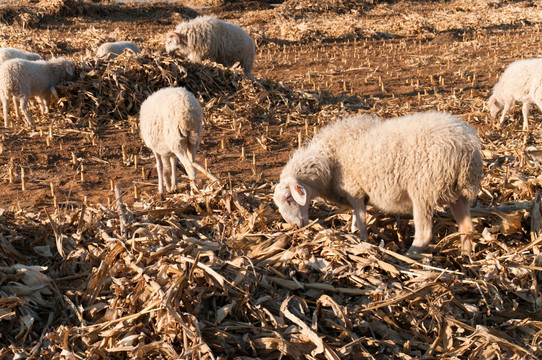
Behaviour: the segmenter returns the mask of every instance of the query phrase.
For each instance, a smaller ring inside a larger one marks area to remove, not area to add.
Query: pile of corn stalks
[[[437,215],[435,256],[417,262],[400,254],[406,248],[398,240],[412,233],[406,217],[400,220],[373,213],[368,223],[374,240],[368,244],[347,233],[347,215],[324,204],[317,204],[314,216],[321,219],[299,230],[286,230],[272,204],[270,183],[252,187],[207,186],[193,195],[177,194],[160,203],[145,198],[131,208],[119,198],[111,207],[91,206],[72,211],[3,213],[0,219],[1,234],[0,255],[0,320],[3,328],[0,357],[59,359],[111,358],[269,358],[417,358],[423,356],[458,358],[536,358],[542,355],[538,339],[542,326],[539,315],[540,297],[537,291],[542,221],[539,196],[530,202],[516,201],[490,211],[486,208],[473,209],[479,244],[472,258],[459,258],[457,233],[451,217],[445,213]],[[523,241],[525,228],[530,228],[530,241]]]
[[[84,61],[78,80],[69,86],[61,87],[60,97],[60,105],[67,114],[75,119],[91,119],[101,123],[111,120],[122,120],[139,113],[140,104],[152,93],[162,88],[170,86],[181,86],[197,95],[207,109],[221,109],[228,105],[240,110],[235,112],[235,118],[239,120],[262,121],[268,122],[280,117],[284,118],[288,112],[295,110],[299,112],[313,112],[319,107],[319,99],[302,92],[296,91],[266,80],[252,80],[244,76],[239,69],[226,69],[218,64],[199,65],[157,52],[138,55],[128,52],[112,60],[96,60],[91,57]],[[231,119],[226,110],[221,118]]]

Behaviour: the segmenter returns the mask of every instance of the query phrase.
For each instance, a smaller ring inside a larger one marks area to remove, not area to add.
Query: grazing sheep
[[[522,108],[523,120],[523,130],[528,130],[528,117],[531,104],[535,103],[542,112],[542,59],[517,60],[508,66],[502,74],[500,79],[495,85],[493,89],[493,93],[488,101],[488,107],[491,115],[494,119],[501,110],[500,125],[504,122],[506,114],[515,101],[519,101],[523,104]]]
[[[170,192],[176,190],[176,157],[179,159],[186,171],[190,180],[196,180],[196,171],[192,163],[195,162],[195,155],[200,143],[202,128],[203,113],[200,104],[193,94],[182,87],[162,89],[154,93],[145,100],[141,106],[140,115],[140,123],[141,135],[146,145],[152,150],[155,157],[158,175],[158,192],[163,195],[163,184],[165,179],[166,190]]]
[[[4,119],[4,126],[8,128],[8,101],[11,96],[15,105],[17,99],[29,125],[35,126],[28,112],[27,107],[29,99],[35,96],[40,100],[40,107],[47,110],[51,93],[58,99],[58,95],[54,87],[58,84],[65,80],[73,80],[75,73],[74,65],[69,61],[62,58],[54,58],[47,61],[43,60],[31,61],[20,59],[10,59],[0,66],[0,101],[2,102]],[[17,115],[17,107],[15,106],[15,111]]]
[[[352,231],[358,226],[362,238],[367,238],[366,217],[366,202],[383,211],[391,213],[414,213],[415,235],[409,254],[420,253],[431,241],[433,212],[437,207],[449,204],[461,232],[462,251],[468,254],[471,250],[471,244],[467,234],[472,233],[473,227],[470,216],[469,201],[475,198],[482,175],[482,161],[479,141],[475,130],[463,120],[448,114],[436,112],[426,112],[385,121],[375,116],[359,116],[342,119],[324,128],[306,145],[294,153],[282,172],[274,193],[274,200],[284,219],[294,226],[301,227],[308,224],[308,211],[311,199],[320,196],[324,199],[354,208]]]
[[[0,48],[0,65],[6,61],[12,59],[23,59],[32,61],[35,60],[42,60],[42,57],[38,54],[14,48]]]
[[[254,41],[243,29],[236,25],[215,18],[210,16],[200,16],[188,22],[179,24],[174,31],[167,34],[166,45],[166,51],[171,52],[178,48],[183,56],[187,56],[189,60],[199,63],[207,59],[224,65],[229,67],[239,62],[245,73],[250,76],[253,68],[255,53],[255,46]]]
[[[140,53],[141,51],[139,47],[135,43],[131,41],[121,41],[117,42],[108,42],[104,43],[98,47],[97,51],[96,56],[101,58],[109,55],[111,59],[112,58],[116,58],[118,55],[122,54],[125,49],[129,49],[136,53]]]

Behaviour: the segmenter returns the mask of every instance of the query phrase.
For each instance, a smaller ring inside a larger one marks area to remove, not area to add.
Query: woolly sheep
[[[171,52],[178,48],[183,56],[187,56],[189,60],[199,63],[207,59],[224,65],[229,67],[239,62],[245,73],[250,76],[253,68],[255,53],[255,47],[254,40],[243,29],[236,25],[215,18],[210,16],[200,16],[188,22],[179,24],[174,31],[167,34],[166,45],[166,51]]]
[[[135,43],[131,41],[120,41],[118,42],[108,42],[101,44],[98,48],[96,53],[97,57],[105,57],[109,54],[112,59],[123,53],[124,49],[129,49],[136,53],[140,53],[141,51],[139,47]]]
[[[152,151],[155,157],[158,176],[158,192],[163,195],[164,179],[167,192],[176,191],[176,157],[179,159],[186,171],[190,180],[194,181],[196,177],[196,171],[192,163],[195,162],[195,155],[200,143],[202,128],[203,113],[200,104],[193,94],[182,87],[162,89],[154,93],[143,102],[140,112],[140,123],[141,135],[145,143]]]
[[[35,60],[42,60],[42,57],[38,54],[14,48],[0,48],[0,65],[6,61],[12,59],[23,59],[32,61]]]
[[[516,61],[510,64],[502,74],[500,79],[495,85],[493,89],[493,93],[488,101],[488,107],[492,117],[496,118],[498,113],[502,110],[500,121],[501,125],[504,121],[507,113],[515,101],[519,101],[523,104],[522,108],[523,120],[523,130],[528,130],[528,117],[531,104],[535,103],[542,112],[542,59],[529,59]]]
[[[0,100],[2,103],[5,128],[9,125],[7,113],[8,111],[8,100],[12,96],[14,104],[18,100],[27,121],[30,126],[35,126],[28,112],[27,107],[29,99],[35,96],[41,100],[40,105],[43,111],[47,112],[48,108],[50,93],[59,98],[54,86],[65,80],[73,80],[75,73],[74,65],[69,61],[62,58],[53,58],[47,61],[43,60],[31,61],[20,59],[10,59],[0,66]],[[15,105],[15,112],[17,113],[17,108]]]
[[[413,255],[421,252],[431,240],[433,211],[438,207],[449,204],[462,236],[461,241],[463,253],[471,253],[471,244],[468,236],[473,230],[470,214],[469,201],[475,198],[482,175],[482,161],[479,141],[475,130],[463,120],[448,114],[428,111],[385,121],[377,117],[364,115],[342,119],[324,128],[306,145],[295,152],[281,173],[280,182],[275,188],[274,199],[283,218],[289,223],[297,227],[308,225],[308,211],[311,199],[319,196],[332,202],[354,208],[352,231],[357,227],[362,238],[367,239],[366,216],[366,202],[385,212],[394,213],[413,213],[415,229],[414,241],[408,252]]]

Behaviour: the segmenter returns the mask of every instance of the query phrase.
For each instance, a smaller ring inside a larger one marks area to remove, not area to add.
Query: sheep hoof
[[[429,254],[425,254],[421,252],[425,249],[417,246],[411,246],[409,250],[407,251],[406,256],[416,260],[425,258],[429,256],[431,255]]]
[[[461,239],[461,255],[464,256],[469,256],[471,255],[473,251],[473,247],[472,242],[469,236],[463,236],[465,237]]]

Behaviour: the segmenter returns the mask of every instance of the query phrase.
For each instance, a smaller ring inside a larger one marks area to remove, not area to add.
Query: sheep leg
[[[195,179],[191,181],[194,183],[190,186],[194,185],[197,189],[198,182],[197,184],[196,177],[196,170],[193,164],[196,160],[196,154],[199,144],[194,144],[188,143],[188,146],[186,151],[187,153],[188,158],[191,159],[191,165],[194,170],[193,174]]]
[[[367,241],[368,237],[366,219],[366,205],[363,199],[359,199],[349,198],[348,200],[352,205],[354,209],[353,211],[351,231],[353,233],[355,233],[357,228],[359,231],[359,235],[362,240]]]
[[[188,146],[187,151],[187,155],[191,160],[191,162],[195,162],[196,158],[196,156],[197,146],[189,143]]]
[[[2,103],[3,112],[4,120],[4,124],[5,128],[8,128],[9,126],[8,113],[8,99],[3,98],[1,99]]]
[[[542,112],[542,100],[536,100],[535,103],[541,112]]]
[[[30,116],[28,112],[27,105],[28,107],[28,99],[24,97],[23,96],[20,100],[21,111],[22,111],[28,123],[31,127],[35,127],[35,125]]]
[[[17,100],[15,96],[12,96],[13,105],[14,105],[15,118],[17,119],[19,118],[18,107]]]
[[[452,213],[459,227],[461,234],[460,241],[461,239],[461,251],[463,255],[470,255],[472,251],[472,243],[471,238],[473,231],[473,225],[472,220],[470,214],[470,209],[468,201],[465,197],[461,196],[456,202],[450,205]]]
[[[164,191],[163,186],[164,188],[163,181],[163,165],[161,157],[158,153],[154,152],[152,153],[154,154],[156,161],[156,165],[158,177],[158,192],[161,196],[162,195]]]
[[[195,181],[196,179],[196,171],[192,164],[192,162],[186,152],[181,151],[177,151],[175,154],[183,166],[188,175],[188,176],[191,181]]]
[[[171,181],[172,173],[175,169],[174,167],[172,170],[171,160],[171,156],[167,155],[162,155],[161,157],[163,169],[163,181],[165,184],[166,191],[169,193],[172,192],[172,186]]]
[[[55,98],[56,99],[58,100],[59,98],[58,94],[54,86],[53,86],[49,88],[50,91]]]
[[[426,247],[430,243],[432,235],[432,223],[433,211],[426,206],[422,206],[422,203],[413,202],[413,216],[414,220],[415,232],[414,240],[407,254],[412,255],[420,254]]]
[[[502,125],[504,123],[505,117],[510,108],[511,105],[510,102],[505,102],[504,105],[501,116],[500,120],[499,125]]]
[[[531,105],[531,103],[529,102],[525,102],[522,107],[523,121],[523,130],[528,130],[529,125],[528,124],[528,118]]]
[[[174,156],[170,156],[169,159],[171,168],[170,187],[169,187],[171,192],[175,192],[177,189],[176,183],[177,181],[177,172],[176,159]]]
[[[49,94],[46,95],[40,96],[37,97],[37,100],[40,107],[42,114],[48,114],[49,112]]]

